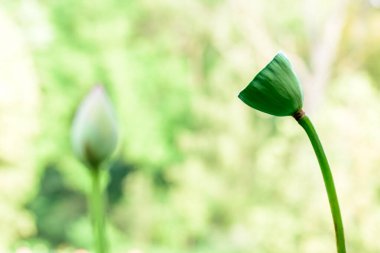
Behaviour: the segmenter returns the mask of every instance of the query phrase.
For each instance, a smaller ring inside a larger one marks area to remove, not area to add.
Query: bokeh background
[[[302,81],[305,95],[305,108],[317,127],[329,158],[335,178],[346,230],[348,252],[380,253],[380,84],[380,1],[376,0],[302,0],[125,0],[1,0],[0,5],[0,252],[91,252],[92,239],[86,204],[89,176],[85,168],[73,158],[70,143],[70,126],[77,105],[94,84],[103,83],[115,105],[123,138],[110,169],[110,177],[107,189],[109,204],[107,212],[109,224],[108,233],[113,252],[120,253],[292,253],[296,252],[309,253],[335,252],[333,227],[321,174],[307,136],[292,118],[275,118],[250,109],[237,99],[237,94],[280,49],[288,55]]]

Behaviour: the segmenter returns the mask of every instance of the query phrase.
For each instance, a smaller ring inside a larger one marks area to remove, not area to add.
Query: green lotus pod
[[[291,116],[301,109],[303,105],[303,96],[298,79],[293,71],[291,64],[287,58],[283,53],[278,53],[268,65],[258,73],[245,89],[240,92],[239,97],[241,100],[249,106],[260,111],[276,116]]]
[[[74,152],[78,159],[91,168],[95,169],[113,153],[117,145],[118,135],[117,126],[114,111],[111,104],[102,86],[95,86],[80,105],[73,122],[72,131],[72,143]]]

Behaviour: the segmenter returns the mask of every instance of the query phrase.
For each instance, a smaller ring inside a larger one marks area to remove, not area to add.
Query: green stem
[[[345,243],[344,232],[341,214],[337,196],[332,174],[323,148],[316,131],[311,121],[306,115],[302,115],[301,117],[297,119],[299,124],[303,127],[307,134],[311,142],[319,163],[322,173],[330,205],[330,209],[331,211],[334,224],[336,238],[337,250],[338,253],[346,253]]]
[[[91,170],[92,176],[92,192],[91,201],[92,223],[94,240],[95,250],[96,253],[105,253],[107,252],[106,248],[105,227],[104,204],[103,193],[101,183],[101,172],[99,168]]]

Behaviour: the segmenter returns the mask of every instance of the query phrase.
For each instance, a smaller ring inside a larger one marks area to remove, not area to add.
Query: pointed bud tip
[[[287,55],[281,50],[280,51],[279,50],[274,58],[276,58],[276,56],[281,56],[288,59]]]
[[[90,92],[90,94],[104,94],[106,93],[104,87],[100,84],[98,84],[93,87],[92,88]]]

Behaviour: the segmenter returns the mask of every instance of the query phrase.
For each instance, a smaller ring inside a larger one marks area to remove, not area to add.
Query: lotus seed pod
[[[299,81],[293,70],[290,62],[283,53],[278,53],[268,65],[258,73],[245,89],[240,92],[239,97],[241,100],[249,106],[260,111],[276,116],[291,116],[301,109],[303,105],[303,95],[301,90]]]
[[[72,133],[72,142],[74,152],[78,159],[91,168],[97,169],[101,163],[111,156],[115,149],[117,144],[118,136],[117,126],[114,112],[111,103],[102,86],[95,86],[80,105],[73,122]]]

